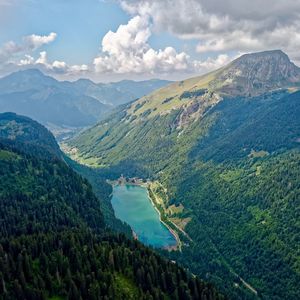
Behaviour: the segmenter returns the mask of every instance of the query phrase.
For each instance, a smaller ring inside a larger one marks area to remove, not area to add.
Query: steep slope
[[[208,109],[220,101],[225,97],[233,97],[244,96],[249,97],[286,89],[295,90],[299,89],[300,75],[300,69],[291,62],[286,54],[281,51],[277,50],[243,55],[228,65],[220,69],[205,75],[174,83],[140,99],[132,104],[128,109],[128,113],[138,117],[162,115],[167,114],[171,111],[181,108],[186,116],[195,117],[202,114]]]
[[[24,154],[48,161],[59,160],[59,166],[63,168],[62,173],[67,172],[68,168],[66,169],[65,162],[81,174],[88,178],[92,177],[88,175],[94,172],[92,170],[79,165],[65,157],[61,151],[54,137],[45,127],[29,118],[11,113],[0,114],[0,135],[1,145],[15,149],[20,149]],[[130,233],[127,227],[119,220],[115,218],[110,201],[110,196],[112,189],[103,179],[99,178],[94,185],[96,189],[97,196],[101,201],[100,206],[103,213],[106,225],[114,230],[121,232]],[[29,194],[30,192],[31,185],[34,186],[41,178],[35,178],[34,175],[31,179],[31,184],[28,191]],[[12,183],[13,185],[13,179],[17,175],[13,172],[11,175]],[[43,174],[45,170],[41,169],[38,174]],[[42,182],[41,185],[46,185],[48,182]],[[63,185],[67,186],[67,181],[65,180]],[[71,172],[71,177],[74,182],[74,177]],[[48,185],[47,189],[52,189],[52,187]],[[44,175],[48,177],[48,172]],[[45,162],[46,166],[49,162]],[[12,185],[10,189],[14,189]],[[62,159],[64,162],[60,162]],[[42,169],[43,165],[40,166]]]
[[[104,229],[104,222],[98,199],[94,195],[89,184],[73,171],[62,159],[62,154],[53,136],[46,128],[29,118],[9,113],[0,114],[1,174],[1,186],[0,190],[1,200],[1,219],[3,232],[1,237],[24,234],[28,232],[37,233],[41,231],[58,230],[83,224],[95,229]]]
[[[37,151],[45,158],[50,158],[54,157],[58,158],[63,156],[54,138],[50,132],[43,126],[27,117],[23,116],[16,115],[15,113],[0,113],[0,137],[3,143],[14,144],[19,146],[25,152],[35,151],[36,149],[44,151]]]
[[[295,92],[299,86],[299,68],[290,62],[286,55],[280,51],[270,51],[243,56],[221,69],[206,75],[170,85],[121,108],[113,115],[67,143],[72,156],[83,163],[93,162],[93,166],[99,166],[104,174],[147,177],[160,181],[167,190],[166,206],[183,204],[184,210],[173,217],[190,220],[185,229],[193,241],[180,253],[172,256],[185,264],[196,273],[212,281],[234,298],[297,299],[300,274],[299,261],[299,203],[300,195],[299,180],[300,92]]]
[[[99,199],[95,196],[89,183],[73,171],[60,157],[48,155],[45,150],[53,147],[52,143],[53,137],[46,129],[25,117],[4,114],[0,116],[0,120],[5,126],[0,128],[1,135],[0,143],[0,294],[2,299],[150,299],[224,299],[213,288],[188,273],[176,264],[164,259],[136,241],[131,241],[121,235],[113,235],[105,230],[105,224]],[[13,128],[18,134],[13,137],[7,126],[12,127],[12,118],[15,118]],[[30,149],[25,146],[26,141],[31,145]],[[26,137],[22,138],[22,131]]]

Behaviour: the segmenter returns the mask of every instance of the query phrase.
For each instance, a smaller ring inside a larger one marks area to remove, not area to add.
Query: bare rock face
[[[190,102],[186,105],[182,107],[182,111],[181,112],[177,117],[175,121],[175,128],[178,129],[183,129],[196,120],[204,116],[205,113],[211,108],[223,99],[218,94],[214,93],[205,93],[205,94],[199,97],[195,97],[192,102]]]
[[[232,96],[236,95],[253,96],[258,95],[262,93],[281,88],[285,88],[299,86],[300,80],[300,69],[290,61],[289,57],[286,54],[279,50],[274,50],[250,54],[246,54],[240,57],[221,70],[216,79],[210,83],[211,87],[218,89],[221,93],[227,94]]]

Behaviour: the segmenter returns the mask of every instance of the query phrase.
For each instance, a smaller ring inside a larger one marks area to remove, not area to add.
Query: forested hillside
[[[260,297],[264,299],[298,299],[300,274],[299,236],[300,180],[299,164],[300,158],[300,94],[297,90],[299,70],[282,52],[270,51],[241,57],[224,68],[204,76],[177,83],[141,99],[122,108],[113,115],[75,138],[68,143],[70,153],[80,162],[99,167],[104,176],[124,174],[129,177],[137,176],[159,181],[167,190],[166,206],[177,205],[185,208],[174,217],[189,221],[184,229],[192,239],[181,253],[172,253],[171,257],[188,266],[193,272],[212,281],[220,288],[233,298],[250,299]]]
[[[76,162],[70,159],[69,157],[65,156],[64,158],[65,160],[71,168],[88,180],[92,187],[94,193],[101,201],[100,203],[101,211],[103,214],[105,223],[108,228],[113,231],[125,234],[128,238],[132,236],[132,230],[129,225],[116,218],[111,202],[111,197],[113,190],[112,186],[106,182],[106,176],[99,176],[98,170],[91,168],[87,167]]]
[[[202,282],[174,263],[164,259],[138,242],[130,240],[123,235],[115,234],[107,228],[101,209],[101,200],[95,196],[89,183],[69,167],[60,155],[56,155],[57,144],[53,144],[53,136],[43,127],[30,119],[14,115],[1,114],[0,119],[0,177],[0,299],[142,299],[223,299],[212,286]],[[103,193],[102,197],[107,197],[107,193]],[[22,134],[26,136],[23,141]]]
[[[62,154],[58,146],[54,137],[46,128],[42,126],[38,123],[27,117],[23,116],[19,116],[14,113],[4,113],[0,115],[0,136],[2,144],[13,144],[17,147],[21,149],[25,152],[32,154],[36,151],[36,156],[43,156],[44,158],[49,157],[61,157]]]

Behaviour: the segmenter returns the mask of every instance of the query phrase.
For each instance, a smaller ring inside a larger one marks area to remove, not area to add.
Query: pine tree
[[[72,280],[68,295],[68,300],[80,300],[81,297],[76,285],[75,284]]]

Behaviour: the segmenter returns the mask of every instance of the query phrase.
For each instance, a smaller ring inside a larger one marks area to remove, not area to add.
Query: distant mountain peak
[[[23,79],[36,80],[49,79],[57,81],[55,79],[45,74],[41,71],[40,70],[35,68],[30,68],[32,69],[26,69],[17,71],[10,74],[6,77],[3,78],[13,78],[17,80],[25,80]]]
[[[87,78],[80,78],[75,81],[72,82],[75,83],[82,83],[87,84],[85,83],[91,84],[95,84],[96,86],[96,83],[91,80]]]
[[[12,74],[28,74],[32,75],[45,76],[45,74],[41,71],[40,70],[35,68],[31,68],[31,69],[20,70]]]
[[[19,88],[19,90],[24,90],[31,89],[31,87],[37,84],[41,84],[44,86],[55,85],[57,82],[57,80],[51,77],[46,75],[41,71],[39,69],[31,68],[33,69],[28,69],[16,71],[1,79],[0,87],[3,89],[8,89],[10,86],[13,90],[17,85]]]

